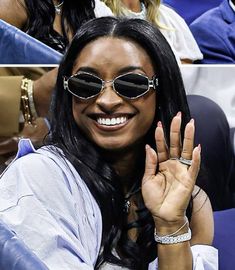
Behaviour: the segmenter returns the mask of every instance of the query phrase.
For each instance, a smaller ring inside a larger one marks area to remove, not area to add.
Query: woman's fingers
[[[170,158],[178,158],[180,157],[181,147],[181,136],[180,132],[181,122],[181,112],[179,112],[173,119],[171,123],[170,132]]]
[[[194,146],[194,138],[195,130],[194,121],[192,118],[185,128],[183,144],[183,148],[181,150],[181,131],[180,133],[181,127],[181,113],[179,112],[172,120],[171,126],[170,129],[170,146],[168,151],[168,149],[165,138],[164,133],[161,122],[158,122],[158,124],[155,133],[155,137],[158,155],[158,159],[159,163],[163,162],[169,159],[170,158],[178,158],[182,157],[183,159],[190,160],[192,159],[192,154]]]
[[[190,175],[192,180],[193,179],[196,181],[197,176],[200,168],[201,156],[201,147],[199,144],[198,146],[194,148],[192,155],[192,165],[189,167],[188,172]]]
[[[185,159],[190,160],[192,159],[192,154],[194,146],[194,136],[195,130],[194,121],[192,118],[189,123],[186,125],[184,134],[183,147],[181,154],[181,157]]]
[[[161,122],[159,121],[157,125],[157,127],[155,132],[156,148],[157,146],[158,159],[159,163],[165,161],[169,158],[168,149],[167,145],[166,144],[163,128]]]
[[[157,164],[158,162],[158,158],[156,152],[148,145],[146,145],[145,150],[146,148],[146,153],[145,170],[143,180],[143,181],[148,179],[153,176],[155,176]]]

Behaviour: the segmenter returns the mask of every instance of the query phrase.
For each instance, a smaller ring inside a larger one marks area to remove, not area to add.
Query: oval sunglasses
[[[137,73],[128,73],[120,75],[116,77],[112,80],[105,81],[93,74],[86,72],[79,72],[69,77],[63,77],[63,81],[64,89],[69,91],[74,96],[84,100],[87,100],[97,96],[104,90],[106,83],[111,83],[114,91],[120,96],[124,98],[131,99],[136,99],[148,93],[151,88],[156,90],[158,83],[158,79],[155,74],[150,80],[147,76]]]

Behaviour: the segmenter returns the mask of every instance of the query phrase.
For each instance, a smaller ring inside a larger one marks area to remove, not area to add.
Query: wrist
[[[37,112],[39,116],[43,117],[47,116],[49,109],[51,100],[52,92],[55,87],[58,69],[59,68],[53,68],[52,70],[46,73],[41,77],[38,79],[34,81],[34,101]]]
[[[189,227],[188,230],[188,231],[184,233],[180,234],[177,235],[173,233],[169,235],[161,236],[159,236],[155,231],[154,235],[154,238],[157,243],[162,244],[170,245],[172,244],[176,244],[189,241],[191,240],[191,231]]]
[[[178,231],[176,235],[181,234],[187,232],[189,227],[188,218],[185,216],[183,216],[183,217],[173,221],[166,221],[158,218],[154,218],[155,228],[155,232],[159,235],[168,235]],[[180,230],[178,229],[181,228]]]
[[[159,232],[158,233],[156,227],[154,233],[154,238],[157,243],[164,244],[176,244],[184,242],[191,240],[191,231],[188,225],[188,220],[186,217],[186,221],[179,227],[175,230],[170,233],[166,233],[166,232],[163,234],[162,230],[160,235]],[[172,230],[172,227],[171,228]]]
[[[49,108],[49,100],[47,97],[47,95],[46,86],[42,85],[40,79],[34,81],[34,94],[33,92],[34,101],[37,112],[39,116],[46,116]]]

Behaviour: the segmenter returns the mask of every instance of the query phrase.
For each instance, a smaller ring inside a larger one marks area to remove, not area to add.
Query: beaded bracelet
[[[188,232],[180,235],[175,235],[179,232],[185,227],[188,222],[188,219],[181,227],[174,232],[170,234],[163,236],[161,236],[157,235],[156,230],[156,228],[155,227],[154,238],[157,243],[166,244],[174,244],[183,242],[188,241],[191,239],[191,232],[190,228],[188,228]]]

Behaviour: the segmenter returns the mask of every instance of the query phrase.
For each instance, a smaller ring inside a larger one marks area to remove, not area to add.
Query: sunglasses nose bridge
[[[111,79],[113,80],[102,80],[102,89],[99,94],[97,99],[97,103],[101,104],[105,107],[113,106],[120,103],[122,99],[117,93],[114,87],[114,83],[115,79]]]
[[[102,88],[104,89],[108,87],[112,87],[113,89],[113,84],[114,80],[104,80],[106,81],[102,80]]]

